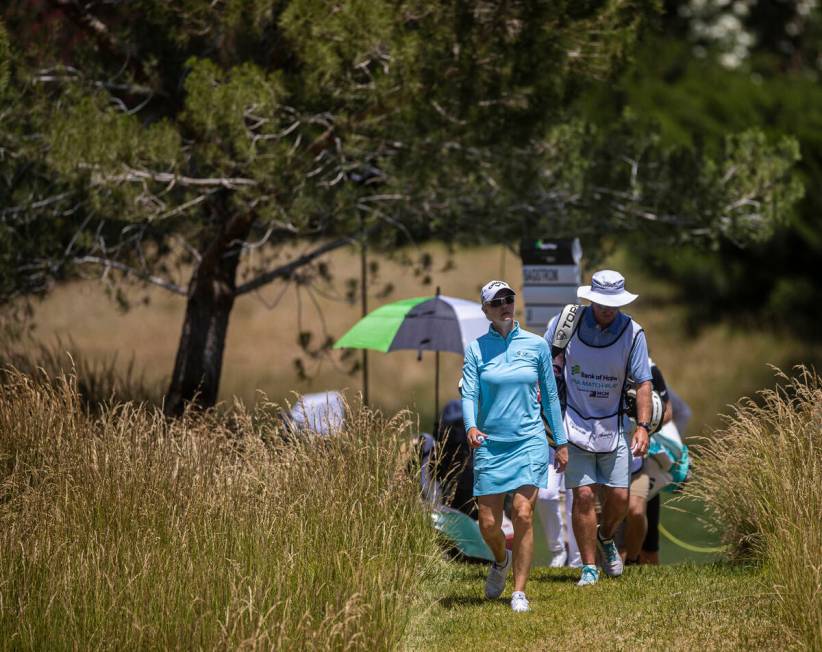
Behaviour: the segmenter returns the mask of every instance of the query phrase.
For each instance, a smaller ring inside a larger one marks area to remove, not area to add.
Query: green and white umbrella
[[[364,348],[387,352],[399,350],[416,350],[449,351],[462,354],[468,343],[487,332],[489,325],[479,303],[442,295],[431,297],[418,297],[405,299],[381,306],[361,319],[335,344],[335,348]]]
[[[335,343],[334,348],[370,349],[385,352],[400,350],[437,351],[435,377],[435,414],[438,419],[439,351],[447,351],[462,354],[469,343],[488,331],[489,323],[483,312],[479,303],[438,294],[434,296],[409,298],[381,306],[361,319],[339,340]]]

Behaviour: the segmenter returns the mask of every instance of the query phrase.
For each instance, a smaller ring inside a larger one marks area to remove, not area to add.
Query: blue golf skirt
[[[474,496],[491,495],[510,492],[527,485],[543,488],[547,487],[550,458],[550,450],[545,434],[528,436],[516,441],[496,441],[488,439],[478,448],[474,450],[474,479],[473,492]]]

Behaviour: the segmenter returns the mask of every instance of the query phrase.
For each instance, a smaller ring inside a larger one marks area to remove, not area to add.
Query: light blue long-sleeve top
[[[557,446],[567,443],[548,343],[542,337],[520,329],[516,321],[514,327],[507,337],[501,336],[491,325],[487,334],[470,343],[465,352],[462,381],[462,405],[465,430],[476,427],[490,439],[500,441],[512,441],[531,436],[544,436],[545,431],[540,412],[540,406],[545,415]],[[541,406],[537,397],[537,386],[540,394]]]

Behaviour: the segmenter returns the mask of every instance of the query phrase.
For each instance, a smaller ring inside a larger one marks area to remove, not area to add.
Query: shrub
[[[760,401],[744,400],[738,404],[726,427],[715,434],[701,449],[701,457],[688,493],[704,500],[715,521],[723,525],[723,535],[737,558],[751,558],[763,562],[776,599],[775,604],[788,633],[810,649],[822,649],[822,385],[816,372],[800,367],[795,378],[780,374],[785,383],[776,389],[760,392]]]
[[[250,415],[238,407],[229,418],[213,412],[167,421],[155,406],[110,403],[93,412],[83,411],[75,380],[63,377],[59,382],[40,383],[14,372],[0,392],[0,648],[59,649],[255,648],[274,649],[395,649],[403,636],[420,582],[435,568],[438,555],[427,515],[421,507],[406,414],[389,419],[363,408],[352,412],[345,431],[336,437],[285,437],[265,410]]]
[[[0,383],[15,374],[8,375],[11,368],[37,378],[42,382],[58,381],[64,374],[74,376],[74,384],[85,406],[93,409],[101,403],[115,399],[120,402],[133,401],[160,404],[162,400],[161,384],[147,382],[142,373],[138,373],[133,356],[124,367],[120,367],[116,354],[101,358],[94,358],[77,351],[78,347],[71,342],[65,343],[59,339],[50,345],[26,339],[23,346],[0,336]]]

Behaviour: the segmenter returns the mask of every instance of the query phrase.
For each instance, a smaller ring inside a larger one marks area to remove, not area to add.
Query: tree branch
[[[137,269],[114,260],[93,256],[84,256],[82,257],[74,258],[73,262],[80,264],[94,264],[103,266],[106,270],[111,269],[115,269],[132,275],[144,281],[158,286],[171,292],[185,297],[187,293],[185,289],[165,279],[141,271]]]
[[[235,292],[235,296],[242,295],[257,289],[279,278],[288,278],[295,270],[308,264],[317,258],[329,252],[350,244],[357,243],[356,239],[349,237],[343,237],[325,244],[302,256],[286,264],[264,273],[248,282],[243,284],[236,288]]]
[[[137,55],[133,47],[116,36],[107,25],[89,11],[89,4],[79,2],[75,0],[48,0],[48,3],[85,32],[92,39],[96,42],[112,61],[123,61],[123,68],[128,67],[136,78],[145,84],[150,93],[161,96],[167,96],[161,88],[151,88],[152,80],[143,67],[143,58]]]
[[[199,195],[193,199],[163,213],[158,211],[153,215],[148,217],[148,222],[155,221],[164,220],[182,213],[206,200],[212,194],[219,190],[211,190],[202,195]]]
[[[51,0],[50,4],[64,12],[69,18],[92,34],[95,38],[111,52],[127,56],[126,49],[113,36],[106,25],[96,17],[90,13],[78,3],[73,0]]]
[[[205,187],[221,187],[232,189],[242,186],[255,186],[259,183],[254,179],[238,177],[204,178],[189,177],[170,173],[153,172],[128,168],[124,174],[112,175],[96,174],[93,178],[94,185],[101,185],[109,183],[153,181],[170,184],[171,188],[175,185]]]
[[[0,217],[4,218],[8,215],[10,215],[24,212],[29,210],[42,208],[58,202],[66,198],[71,196],[71,193],[65,192],[40,200],[31,203],[23,206],[16,206],[3,209],[0,213]]]

